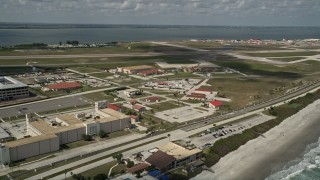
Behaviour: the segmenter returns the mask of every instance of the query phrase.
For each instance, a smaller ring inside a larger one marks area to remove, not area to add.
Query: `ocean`
[[[319,138],[318,142],[311,144],[307,146],[303,156],[304,157],[293,160],[288,163],[283,167],[274,169],[272,175],[271,175],[265,179],[268,180],[319,180],[320,178],[320,140]]]
[[[77,40],[83,43],[101,43],[115,41],[124,41],[122,42],[137,41],[185,40],[194,39],[249,39],[253,38],[260,39],[271,39],[275,40],[290,39],[305,39],[320,38],[320,27],[250,27],[212,26],[182,26],[130,25],[79,25],[57,24],[32,24],[0,23],[0,46],[7,46],[19,44],[23,44],[36,42],[39,43],[56,44],[60,41],[64,42],[68,40]]]

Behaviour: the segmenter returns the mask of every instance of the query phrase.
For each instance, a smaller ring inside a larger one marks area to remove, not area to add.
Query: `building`
[[[119,106],[121,105],[113,104],[109,103],[107,106],[107,108],[112,109],[119,112],[123,112],[124,111],[123,107]]]
[[[209,108],[210,107],[212,107],[216,109],[219,109],[220,106],[224,104],[222,102],[218,100],[215,100],[208,103]]]
[[[131,120],[131,124],[136,124],[134,123],[139,122],[139,116],[134,115],[130,115]]]
[[[5,131],[1,126],[0,129],[0,143],[7,142],[7,141],[12,139],[12,138],[7,131]]]
[[[161,73],[158,69],[154,68],[152,69],[144,70],[137,73],[138,75],[147,76],[161,74]]]
[[[128,104],[133,105],[137,103],[138,103],[138,101],[134,99],[132,99],[128,101]]]
[[[202,100],[206,99],[206,94],[200,93],[191,93],[191,94],[186,96],[189,98],[190,98]]]
[[[122,91],[124,92],[124,96],[125,94],[126,96],[131,98],[132,97],[140,95],[142,95],[142,91],[140,90],[133,89],[129,89],[129,90]]]
[[[202,157],[202,151],[199,149],[195,147],[190,148],[181,146],[172,142],[167,143],[167,144],[159,146],[158,149],[163,152],[167,153],[167,154],[172,156],[176,159],[174,168],[175,167],[179,167],[190,163],[193,162]]]
[[[147,102],[158,102],[162,99],[160,97],[152,96],[153,97],[149,97],[144,100]]]
[[[207,89],[203,88],[199,88],[194,90],[196,91],[194,93],[202,94],[206,94],[207,95],[212,94],[212,90]]]
[[[27,132],[31,137],[5,143],[2,144],[0,151],[0,162],[4,163],[8,163],[25,159],[31,157],[59,150],[60,146],[61,145],[77,141],[82,140],[84,134],[91,135],[97,135],[101,129],[106,133],[110,133],[126,129],[130,127],[130,117],[119,112],[105,107],[107,106],[106,102],[97,102],[95,109],[96,117],[86,119],[85,117],[68,114],[63,114],[56,117],[54,121],[47,121],[42,119],[35,115],[31,114],[26,115]]]
[[[0,101],[12,100],[16,99],[29,97],[29,90],[27,85],[16,80],[8,76],[2,76],[4,77],[0,77]]]
[[[154,153],[149,157],[145,160],[147,162],[152,165],[156,168],[162,171],[166,171],[175,168],[175,163],[176,159],[171,155],[169,155],[166,153],[160,150]]]
[[[181,146],[172,142],[168,143],[157,147],[158,151],[154,153],[145,160],[145,161],[154,166],[158,169],[164,172],[175,168],[189,164],[196,161],[198,159],[202,158],[202,151],[199,149],[195,147],[190,148]]]
[[[47,88],[53,91],[66,90],[71,90],[81,88],[81,84],[77,82],[61,82],[63,83],[58,83],[49,85]]]
[[[140,72],[146,71],[151,69],[155,69],[154,68],[153,66],[145,65],[141,65],[139,66],[133,66],[127,67],[117,68],[117,71],[122,73],[129,74],[138,74]]]
[[[145,107],[138,104],[135,104],[135,106],[134,104],[132,108],[134,108],[132,109],[140,113],[141,114],[143,114],[146,110],[146,108]]]

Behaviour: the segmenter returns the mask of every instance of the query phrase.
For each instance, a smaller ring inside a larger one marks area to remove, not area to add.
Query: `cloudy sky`
[[[320,0],[0,0],[0,22],[29,22],[52,23],[78,23],[101,24],[169,24],[192,25],[242,25],[265,26],[320,26]]]

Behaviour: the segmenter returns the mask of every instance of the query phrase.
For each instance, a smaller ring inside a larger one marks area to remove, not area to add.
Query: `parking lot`
[[[228,125],[219,128],[215,131],[207,130],[209,131],[204,132],[197,137],[195,137],[191,139],[192,143],[201,149],[212,146],[218,139],[225,138],[234,134],[238,134],[251,127],[262,123],[272,119],[274,118],[273,116],[269,116],[262,114],[260,114],[256,116],[240,122],[238,123]]]
[[[0,118],[13,117],[14,117],[26,114],[26,113],[43,112],[61,109],[78,106],[84,105],[92,103],[91,101],[81,96],[71,96],[73,97],[68,97],[64,98],[51,100],[35,103],[25,105],[21,105],[12,107],[4,108],[0,109]]]
[[[207,116],[212,114],[212,112],[210,111],[204,111],[188,106],[185,107],[177,108],[160,112],[156,113],[155,116],[164,120],[168,121],[172,123],[176,122],[181,123],[189,121],[195,119]]]

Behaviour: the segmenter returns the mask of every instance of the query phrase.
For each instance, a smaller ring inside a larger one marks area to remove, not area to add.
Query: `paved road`
[[[160,53],[123,53],[121,54],[85,54],[67,55],[31,55],[13,56],[0,56],[0,59],[46,59],[55,58],[53,59],[62,58],[93,58],[98,57],[96,58],[109,57],[133,57],[131,56],[140,57],[157,56],[164,55]]]

